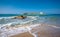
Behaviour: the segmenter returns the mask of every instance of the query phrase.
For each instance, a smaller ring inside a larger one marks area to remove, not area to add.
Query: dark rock
[[[27,17],[25,16],[21,16],[23,15],[12,18],[14,19],[25,19]]]

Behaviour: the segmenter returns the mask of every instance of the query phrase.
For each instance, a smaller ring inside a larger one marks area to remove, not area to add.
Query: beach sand
[[[33,33],[38,37],[60,37],[60,28],[56,27],[54,27],[54,25],[42,24],[38,26],[37,26],[33,28],[32,28],[31,32]]]
[[[28,32],[23,32],[25,33],[22,33],[15,35],[9,37],[35,37],[33,35]]]
[[[26,28],[27,26],[26,25],[22,27],[24,27],[29,31],[21,33],[15,35],[9,36],[11,37],[35,37],[33,34],[37,35],[35,36],[38,37],[60,37],[60,28],[57,28],[53,26],[45,24],[40,24],[40,25],[33,27],[34,26],[30,27],[33,29],[30,30]],[[18,26],[17,27],[18,29]],[[28,25],[28,27],[29,27],[29,26]],[[31,35],[31,33],[32,33],[32,34]]]

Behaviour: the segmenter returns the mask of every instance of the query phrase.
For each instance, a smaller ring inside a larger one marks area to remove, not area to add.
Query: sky
[[[38,12],[36,13],[42,12],[48,14],[60,14],[60,0],[0,0],[0,14],[19,14],[29,12],[27,13],[34,12]]]

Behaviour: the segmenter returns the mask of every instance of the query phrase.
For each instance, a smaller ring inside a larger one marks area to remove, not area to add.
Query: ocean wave
[[[0,24],[1,26],[10,25],[20,25],[25,24],[31,22],[35,20],[37,20],[37,18],[33,16],[28,16],[27,18],[23,20],[19,19],[9,19],[10,17],[7,19],[3,18],[0,20]]]
[[[17,16],[11,16],[9,17],[0,17],[0,19],[4,18],[5,19],[13,18]]]
[[[13,35],[20,33],[25,32],[32,29],[32,28],[36,26],[32,26],[33,24],[29,27],[31,28],[27,27],[27,29],[23,27],[21,27],[17,29],[17,27],[15,30],[11,30],[9,31],[4,27],[9,26],[14,25],[14,26],[18,24],[19,25],[25,24],[31,22],[35,20],[37,20],[37,18],[36,17],[28,16],[28,18],[20,21],[15,21],[4,24],[0,26],[0,32],[2,29],[2,34],[0,36],[3,37],[4,35],[4,37],[8,35],[6,34]],[[5,18],[4,20],[6,20]],[[16,32],[17,32],[17,33],[16,34]],[[33,33],[33,35],[34,35],[34,34]]]

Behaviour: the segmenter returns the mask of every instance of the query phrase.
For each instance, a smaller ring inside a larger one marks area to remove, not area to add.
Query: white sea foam
[[[36,18],[31,16],[26,17],[31,19],[30,20],[24,21],[25,20],[21,20],[19,21],[18,19],[18,21],[5,24],[5,25],[9,24],[8,25],[16,23],[24,24],[32,21],[36,20]],[[10,19],[8,18],[12,18],[10,17],[6,17],[6,18]],[[17,16],[12,16],[15,17]],[[3,17],[2,16],[2,18],[3,18]],[[5,18],[5,17],[4,17],[4,18]]]
[[[16,34],[25,32],[29,31],[34,27],[38,25],[32,25],[25,27],[21,27],[13,29],[15,30],[11,29],[9,32],[6,28],[5,29],[6,25],[9,25],[7,24],[3,26],[5,27],[1,30],[4,32],[0,35],[3,37],[4,36],[8,36],[6,35],[9,34],[9,36],[16,35]],[[30,32],[30,33],[36,37],[36,35]],[[12,23],[8,24],[11,25],[11,24]],[[3,35],[3,34],[4,34],[5,35]]]
[[[8,19],[16,17],[17,16],[11,16],[9,17],[0,17],[0,19],[4,19],[2,18],[7,19]]]
[[[26,27],[19,27],[19,28],[16,28],[13,30],[12,28],[10,31],[6,30],[6,32],[4,32],[0,36],[4,37],[3,36],[7,36],[8,35],[9,36],[15,35],[20,33],[23,33],[29,31],[30,34],[32,34],[34,37],[37,37],[37,35],[35,34],[36,32],[35,33],[32,33],[30,30],[32,30],[32,28],[36,27],[40,25],[42,26],[41,24],[35,24],[35,25],[26,26]],[[50,26],[53,27],[52,25],[47,25],[47,26]],[[55,28],[55,27],[54,27]]]
[[[19,28],[16,28],[13,30],[12,28],[9,32],[8,30],[4,29],[6,32],[3,32],[4,35],[3,36],[7,36],[7,34],[9,34],[9,36],[15,35],[21,33],[29,31],[31,34],[34,35],[35,37],[36,35],[30,32],[30,30],[32,27],[30,26],[30,27],[29,26],[25,28],[25,27],[19,27]],[[5,35],[4,33],[6,33]],[[29,28],[31,28],[29,29]],[[1,35],[2,35],[2,34]]]
[[[14,29],[16,30],[12,30],[7,33],[11,34],[9,36],[15,35],[20,33],[27,32],[27,29],[23,27],[18,28]]]
[[[55,28],[60,28],[60,27],[53,25],[47,25],[52,27]]]
[[[31,34],[35,37],[37,37],[37,35],[36,34],[31,32],[32,28],[39,26],[41,24],[34,24],[36,25],[31,25],[27,27],[28,30],[30,34]]]
[[[1,26],[0,25],[0,30],[2,30],[2,34],[1,32],[0,36],[4,37],[3,36],[7,36],[9,33],[9,36],[14,35],[20,33],[25,32],[29,30],[31,30],[31,28],[27,27],[26,29],[25,27],[15,28],[15,30],[11,29],[10,31],[5,28],[6,26],[10,26],[15,23],[17,22],[11,22],[13,23],[8,23]],[[35,18],[37,17],[33,17],[29,16],[31,17],[27,17],[33,20],[24,21],[26,22],[20,21],[20,24],[25,24],[29,22],[31,22],[38,19]],[[10,18],[12,17],[7,17]],[[4,18],[6,18],[5,16]],[[3,18],[3,17],[2,16],[2,18]],[[30,25],[30,27],[31,27],[31,26]],[[3,34],[4,34],[5,35],[3,35]]]
[[[15,35],[20,33],[27,32],[27,29],[26,29],[22,27],[18,28],[17,28],[13,30],[12,28],[10,31],[7,31],[6,29],[6,31],[0,34],[0,36],[7,36],[7,35],[10,36]],[[5,29],[4,28],[4,30],[5,30]],[[5,35],[3,35],[3,34],[4,34]]]

